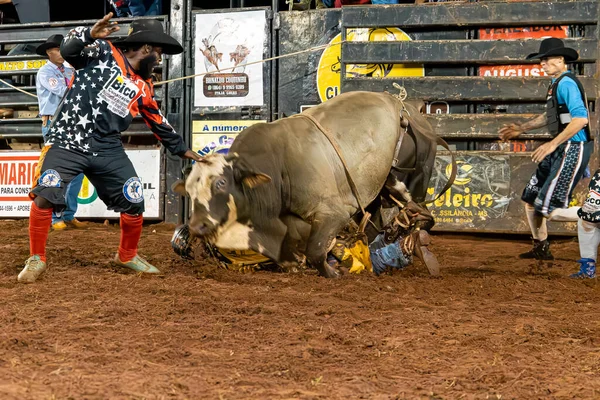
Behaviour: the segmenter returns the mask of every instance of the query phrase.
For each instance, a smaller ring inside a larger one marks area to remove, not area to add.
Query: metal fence
[[[535,166],[530,160],[528,152],[541,142],[550,138],[545,128],[525,135],[507,145],[498,143],[498,131],[504,123],[523,121],[544,110],[549,78],[541,76],[501,76],[508,69],[501,66],[516,65],[521,66],[513,71],[527,71],[533,61],[524,61],[526,55],[537,52],[543,36],[564,33],[566,46],[576,48],[581,58],[570,67],[578,75],[587,93],[594,139],[598,137],[598,116],[596,102],[598,95],[598,1],[567,2],[563,1],[533,2],[485,1],[476,3],[448,3],[381,7],[361,6],[343,8],[341,15],[342,40],[349,40],[342,44],[341,57],[342,92],[361,90],[394,92],[393,84],[398,83],[406,89],[409,98],[449,105],[447,112],[426,115],[438,134],[454,145],[459,154],[462,182],[458,181],[447,195],[433,206],[438,222],[438,229],[454,231],[528,232],[519,196]],[[351,73],[351,66],[358,65],[420,64],[431,68],[446,66],[464,67],[468,72],[465,76],[449,76],[454,74],[429,75],[417,77],[368,76]],[[357,30],[370,30],[383,27],[396,27],[414,36],[416,40],[374,41],[351,42],[350,33]],[[465,29],[467,36],[459,40],[435,39],[435,32],[449,29]],[[550,228],[555,232],[573,233],[576,224],[553,223]],[[473,207],[473,195],[475,191],[491,200],[484,206]],[[444,162],[439,162],[435,187],[440,187],[444,180]],[[574,198],[580,205],[586,192],[586,182],[582,182]],[[426,40],[416,38],[424,31],[434,35]],[[599,165],[596,155],[591,162],[592,170]],[[491,77],[491,69],[501,74]],[[495,36],[509,40],[494,40]]]
[[[541,38],[531,39],[494,40],[494,32],[517,32],[524,27],[552,27],[564,30],[566,45],[579,51],[580,59],[572,66],[587,90],[594,138],[598,136],[597,98],[598,44],[598,1],[585,0],[532,2],[490,1],[418,5],[360,6],[302,12],[273,12],[267,11],[264,57],[283,55],[330,43],[337,37],[342,40],[336,65],[327,65],[335,74],[331,93],[357,90],[394,91],[393,82],[405,86],[409,98],[424,100],[428,104],[426,117],[443,137],[458,151],[461,168],[458,182],[444,198],[433,206],[439,229],[453,231],[528,232],[518,195],[534,168],[528,153],[536,144],[550,137],[544,130],[525,135],[505,148],[498,143],[497,131],[505,122],[523,120],[543,111],[549,78],[539,76],[496,76],[482,72],[513,64],[528,65],[523,56],[538,50]],[[194,80],[184,80],[157,87],[156,95],[168,119],[192,148],[193,120],[242,120],[248,117],[269,120],[291,115],[328,99],[319,92],[324,51],[301,54],[264,64],[264,105],[249,110],[242,107],[194,107]],[[194,74],[194,21],[193,0],[172,0],[169,18],[160,18],[167,31],[184,45],[185,53],[165,58],[161,72],[164,80]],[[0,84],[0,107],[26,112],[0,120],[0,139],[6,140],[6,146],[23,141],[41,143],[41,120],[32,116],[38,103],[34,98]],[[0,46],[42,42],[53,33],[66,34],[73,26],[90,25],[95,21],[63,23],[0,25]],[[38,56],[0,56],[0,78],[13,79],[22,90],[35,94],[35,75],[41,63]],[[164,219],[169,222],[182,222],[187,208],[184,200],[166,190],[163,194]],[[162,187],[168,188],[180,176],[182,164],[178,158],[165,154],[162,170]],[[350,35],[382,29],[402,33],[402,38],[355,41]],[[143,122],[137,119],[124,134],[129,142],[147,137],[150,143],[156,143]],[[447,157],[442,153],[438,158],[432,191],[443,185]],[[390,73],[396,66],[421,69],[415,76]],[[554,232],[573,233],[574,224],[550,224]],[[130,20],[119,20],[122,34],[128,31]],[[211,10],[205,12],[218,13],[236,12],[241,10]],[[596,155],[592,161],[592,169],[599,164]],[[583,184],[575,197],[581,201]]]
[[[0,138],[7,140],[9,148],[14,139],[25,139],[42,143],[41,124],[41,119],[37,117],[38,104],[36,98],[27,95],[0,83],[0,108],[14,110],[14,117],[0,119]],[[25,44],[37,45],[43,42],[52,35],[57,34],[65,35],[72,28],[78,26],[92,26],[96,21],[87,21],[72,22],[17,24],[0,25],[0,46],[4,49],[12,45]],[[35,81],[37,72],[46,60],[34,53],[25,55],[8,55],[0,56],[0,79],[9,79],[20,89],[32,94],[36,94]],[[136,118],[127,131],[122,133],[126,136],[137,136],[152,135],[141,118]],[[131,19],[117,19],[121,27],[120,33],[127,32]],[[157,87],[155,92],[158,103],[162,103],[165,98],[164,87]],[[160,66],[156,71],[166,79],[166,71]],[[165,18],[157,18],[164,24]],[[166,104],[162,107],[166,109]]]

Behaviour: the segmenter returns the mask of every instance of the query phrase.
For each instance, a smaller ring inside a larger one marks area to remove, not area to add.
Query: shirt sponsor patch
[[[128,78],[121,75],[119,71],[115,71],[107,83],[103,88],[98,95],[99,100],[107,103],[108,110],[116,114],[122,118],[126,118],[130,113],[131,106],[139,97],[143,95],[143,90],[138,86],[139,84],[144,85],[143,81],[139,80],[135,82]]]
[[[56,78],[52,77],[51,76],[48,80],[48,83],[51,88],[57,87],[58,85],[58,80]]]
[[[585,201],[582,207],[582,211],[586,213],[591,214],[600,211],[600,193],[594,190],[590,190],[588,193],[588,196]]]

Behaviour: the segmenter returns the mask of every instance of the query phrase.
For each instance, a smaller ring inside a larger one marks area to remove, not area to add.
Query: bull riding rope
[[[243,67],[255,64],[259,64],[275,60],[293,56],[305,53],[312,52],[328,48],[328,47],[341,44],[347,41],[341,41],[337,43],[332,43],[324,45],[318,46],[303,50],[283,55],[272,57],[265,59],[238,65],[236,66],[223,69],[217,69],[216,73],[234,69],[239,67]],[[213,72],[205,72],[202,73],[186,76],[158,82],[154,83],[154,86],[159,86],[168,83],[183,80],[189,79],[206,75]],[[21,89],[9,83],[2,79],[0,79],[0,83],[5,85],[20,92],[35,98],[38,96],[34,94]]]
[[[239,67],[243,67],[251,65],[264,63],[266,62],[284,58],[293,56],[305,53],[316,51],[328,48],[328,47],[338,45],[346,42],[346,39],[336,43],[331,43],[324,45],[318,46],[303,50],[295,52],[260,60],[222,69],[217,69],[216,72],[221,72],[234,69]],[[206,75],[214,73],[215,72],[206,72],[172,79],[158,82],[153,85],[157,86],[176,81],[189,79]]]

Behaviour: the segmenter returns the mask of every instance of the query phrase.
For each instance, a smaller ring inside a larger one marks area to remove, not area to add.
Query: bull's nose
[[[194,236],[202,236],[206,235],[210,232],[210,228],[207,225],[203,224],[198,224],[194,225],[190,225],[190,230]]]

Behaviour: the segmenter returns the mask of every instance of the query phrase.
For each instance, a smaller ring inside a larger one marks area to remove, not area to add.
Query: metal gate
[[[433,206],[438,222],[437,229],[451,231],[528,232],[519,196],[534,167],[527,152],[541,140],[547,140],[550,135],[542,131],[522,136],[507,149],[497,142],[497,131],[506,122],[523,120],[543,110],[548,77],[512,76],[508,65],[524,65],[523,57],[539,48],[540,34],[537,39],[494,40],[499,34],[524,32],[523,28],[564,30],[566,44],[577,49],[582,57],[573,66],[587,90],[594,136],[598,137],[598,115],[596,108],[598,85],[594,77],[598,70],[598,1],[513,2],[509,1],[481,1],[477,3],[447,3],[420,5],[356,6],[339,9],[273,13],[269,8],[260,8],[193,11],[192,0],[172,0],[169,18],[163,20],[168,32],[184,45],[185,53],[165,58],[162,72],[164,80],[194,74],[198,59],[211,50],[196,35],[199,17],[256,12],[262,13],[264,43],[261,52],[262,59],[287,54],[340,40],[349,40],[338,46],[339,56],[322,51],[305,53],[262,64],[262,101],[249,104],[220,105],[196,102],[197,93],[217,97],[222,94],[202,78],[176,81],[157,88],[157,96],[167,117],[177,131],[182,133],[188,145],[198,151],[218,151],[222,143],[206,141],[210,135],[235,132],[256,121],[268,121],[297,113],[340,92],[353,90],[392,91],[394,81],[405,87],[409,97],[426,101],[429,120],[440,134],[457,150],[461,167],[458,181],[447,195]],[[74,23],[0,25],[0,45],[40,42],[55,33],[65,33],[74,25],[91,25],[94,20]],[[181,176],[181,160],[163,152],[161,187],[161,217],[170,222],[182,222],[186,208],[180,198],[167,189]],[[40,120],[22,117],[0,120],[0,135],[5,149],[41,142]],[[39,57],[23,56],[0,57],[0,77],[11,77],[27,92],[33,93]],[[0,107],[26,111],[37,104],[35,99],[10,88],[0,86]],[[142,121],[135,121],[125,135],[132,144],[157,144]],[[431,190],[435,192],[444,185],[448,156],[441,152]],[[574,224],[552,223],[551,230],[562,233],[574,233]],[[227,59],[244,56],[241,47],[221,55]],[[384,39],[364,39],[364,33],[378,30]],[[129,20],[121,20],[122,33],[127,31]],[[584,182],[575,197],[582,202]],[[325,68],[330,73],[326,79],[318,75]],[[334,62],[327,66],[323,60],[333,56]],[[598,158],[593,156],[592,170],[598,165]]]
[[[522,136],[507,148],[497,142],[499,128],[505,123],[522,121],[543,110],[549,78],[528,76],[489,76],[491,71],[511,71],[506,65],[526,65],[525,56],[538,51],[542,35],[562,29],[566,34],[565,44],[578,50],[581,58],[572,66],[587,91],[594,138],[598,138],[598,114],[595,109],[599,86],[594,75],[598,70],[598,1],[556,2],[482,2],[477,3],[450,3],[392,6],[359,6],[343,8],[341,18],[342,40],[349,40],[352,32],[394,27],[411,34],[457,29],[468,29],[466,40],[410,40],[343,42],[341,51],[342,91],[368,90],[394,92],[393,83],[398,83],[406,89],[409,98],[424,100],[438,109],[441,104],[445,111],[426,115],[438,134],[455,146],[459,157],[459,177],[449,192],[432,207],[440,230],[457,231],[528,232],[520,197],[520,193],[535,168],[528,153],[539,140],[547,140],[551,137],[543,130]],[[469,76],[388,77],[383,74],[376,77],[351,72],[356,64],[382,66],[397,64],[421,64],[427,66],[458,66],[466,68]],[[442,152],[436,163],[436,175],[432,180],[432,192],[442,187],[447,178],[448,157]],[[573,233],[576,227],[574,223],[551,223],[551,230],[557,233]],[[575,198],[581,205],[587,184],[587,180],[579,186]],[[532,32],[539,31],[538,39],[518,39],[525,30],[534,36]],[[505,36],[514,32],[514,40],[483,40],[488,37]],[[461,104],[465,111],[445,112]],[[599,162],[595,156],[591,162],[592,172]],[[526,66],[512,71],[533,71]]]

